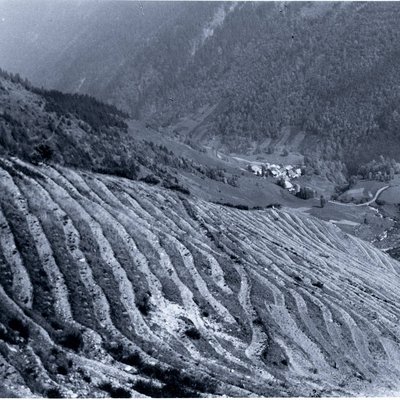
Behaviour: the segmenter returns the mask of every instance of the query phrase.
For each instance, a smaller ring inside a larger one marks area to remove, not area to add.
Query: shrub
[[[314,193],[312,189],[308,187],[302,187],[298,193],[296,193],[296,197],[306,200],[314,197]]]
[[[7,329],[1,324],[0,325],[0,340],[2,340],[6,342],[9,342],[10,339],[9,336]]]
[[[139,353],[135,351],[126,356],[123,355],[124,350],[121,344],[114,344],[107,349],[113,357],[119,361],[136,367],[139,373],[161,383],[161,385],[154,384],[153,382],[147,382],[139,379],[133,386],[134,390],[145,395],[152,397],[199,397],[198,392],[202,392],[213,393],[216,388],[215,382],[208,378],[196,379],[188,375],[181,373],[177,368],[165,368],[160,365],[147,364],[142,359]],[[120,388],[115,388],[108,382],[100,384],[99,389],[109,392],[111,397],[125,397],[123,392],[119,393]],[[192,328],[197,332],[196,328]]]
[[[73,327],[69,327],[64,330],[59,336],[58,340],[59,344],[75,351],[79,351],[82,347],[84,343],[83,342],[83,338],[82,334],[79,330],[78,328]]]
[[[168,397],[163,394],[162,388],[159,387],[150,382],[147,382],[142,380],[138,380],[133,386],[134,390],[140,393],[150,397],[157,398],[166,397]]]
[[[143,365],[143,362],[141,357],[139,353],[138,352],[134,352],[122,358],[121,362],[132,366],[139,367]]]
[[[160,179],[156,176],[152,174],[150,174],[146,176],[145,177],[140,179],[142,181],[148,184],[152,185],[156,185],[160,183]]]
[[[123,388],[119,387],[115,388],[117,387],[112,386],[112,384],[108,382],[104,382],[106,383],[102,383],[97,387],[100,389],[109,393],[110,397],[113,398],[132,398],[131,393],[127,390]]]
[[[238,187],[238,176],[234,175],[234,176],[228,178],[227,181],[228,184],[234,187]]]
[[[18,341],[16,339],[16,334],[2,325],[0,325],[0,340],[2,340],[7,343],[12,344],[17,344]]]
[[[108,351],[111,356],[116,360],[125,364],[133,366],[138,368],[143,366],[144,364],[140,355],[137,351],[130,352],[126,355],[128,351],[124,349],[123,345],[121,343],[117,344],[113,344],[104,346]]]
[[[193,398],[200,397],[199,394],[191,390],[184,386],[182,386],[180,382],[174,382],[170,381],[160,387],[151,382],[148,382],[140,380],[135,383],[134,388],[137,392],[144,394],[151,397],[158,398],[162,398],[166,397],[171,398]],[[171,380],[175,379],[173,375],[171,375]]]
[[[135,385],[135,389],[144,394],[152,395],[154,397],[198,397],[197,392],[206,392],[211,393],[215,391],[215,383],[208,378],[196,379],[188,375],[181,373],[177,368],[164,368],[158,365],[153,365],[147,364],[139,368],[139,372],[144,374],[151,378],[164,383],[164,387],[160,388],[141,381],[138,382],[142,390],[140,390]]]
[[[180,185],[181,184],[172,183],[168,181],[164,181],[163,184],[164,187],[168,189],[182,193],[188,195],[190,195],[190,193],[189,189],[186,188]]]
[[[57,374],[66,375],[68,374],[68,370],[66,366],[64,365],[58,365],[57,368]]]
[[[120,388],[113,388],[112,392],[110,394],[112,398],[130,398],[132,397],[130,392],[128,390],[118,387]]]
[[[237,204],[237,205],[231,203],[217,202],[216,203],[216,204],[225,206],[231,208],[235,208],[241,210],[248,210],[250,209],[248,205]]]
[[[316,281],[318,282],[313,282],[312,285],[321,289],[322,289],[324,285],[322,282]]]
[[[158,365],[147,364],[143,364],[139,370],[140,370],[140,372],[154,379],[161,380],[159,381],[164,381],[168,379],[169,372],[165,369]]]
[[[39,157],[41,161],[48,161],[52,159],[54,152],[52,148],[49,145],[45,144],[41,144],[37,146],[36,145],[35,150]]]
[[[150,295],[146,293],[146,294],[139,298],[136,298],[135,302],[138,309],[141,313],[142,315],[147,316],[149,312],[151,309],[149,302]]]
[[[197,328],[193,327],[191,327],[185,330],[185,335],[190,338],[195,340],[199,340],[201,337],[201,335]]]
[[[49,398],[63,398],[63,397],[59,389],[57,388],[51,388],[46,391],[46,397]]]
[[[270,208],[281,209],[282,205],[279,203],[272,203],[268,205],[267,204],[266,208]]]
[[[30,334],[28,325],[18,318],[13,318],[9,320],[8,324],[11,329],[18,332],[20,336],[26,340],[29,338],[29,334]]]

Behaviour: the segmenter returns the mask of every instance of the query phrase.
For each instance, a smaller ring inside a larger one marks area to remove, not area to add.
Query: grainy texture
[[[394,393],[399,389],[398,359],[400,351],[398,339],[400,264],[363,241],[347,235],[331,224],[296,214],[292,210],[245,211],[212,204],[164,189],[115,177],[50,166],[32,166],[16,159],[2,159],[0,173],[1,212],[0,259],[2,269],[13,271],[11,275],[1,274],[0,329],[1,375],[6,388],[18,396],[49,395],[56,389],[63,395],[106,396],[121,387],[135,396],[169,391],[165,371],[174,366],[187,375],[192,394],[265,395],[378,395]],[[10,319],[18,319],[28,332],[24,339],[23,330]],[[200,386],[206,376],[211,381]]]

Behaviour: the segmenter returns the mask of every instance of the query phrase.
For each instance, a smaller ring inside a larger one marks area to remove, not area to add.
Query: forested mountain
[[[395,158],[399,152],[398,134],[400,99],[398,87],[399,71],[397,67],[400,51],[400,6],[396,3],[298,3],[210,3],[206,2],[152,3],[121,2],[117,4],[91,2],[57,6],[42,1],[31,13],[36,20],[32,34],[39,35],[34,44],[39,55],[33,54],[25,60],[13,46],[22,33],[14,24],[14,42],[0,45],[1,54],[9,56],[5,66],[14,71],[24,72],[34,82],[62,90],[85,92],[117,105],[135,117],[163,126],[174,125],[176,121],[205,107],[211,110],[206,121],[206,134],[200,136],[203,143],[216,136],[229,151],[247,152],[251,143],[261,143],[267,138],[279,138],[286,127],[307,134],[301,150],[321,158],[344,160],[352,171],[380,154]],[[6,21],[2,25],[3,30],[13,23],[12,2],[4,1],[1,9]],[[46,52],[49,41],[62,42],[61,50]],[[52,27],[53,15],[57,16],[57,28],[52,40],[47,33]],[[186,133],[196,140],[201,140],[197,129]],[[78,26],[65,36],[63,27]],[[40,19],[43,9],[50,10],[48,18]]]
[[[17,157],[35,164],[48,163],[68,166],[143,181],[183,193],[189,193],[189,188],[209,200],[220,201],[230,195],[236,199],[233,203],[240,202],[243,197],[253,205],[266,204],[281,198],[280,189],[270,181],[264,183],[268,189],[266,193],[256,188],[257,196],[254,203],[237,181],[252,182],[253,187],[258,186],[257,179],[247,172],[240,175],[238,169],[220,160],[209,157],[203,152],[161,137],[157,132],[145,127],[142,123],[129,119],[127,115],[114,106],[105,104],[88,95],[68,94],[57,91],[34,88],[30,82],[16,75],[0,70],[0,156]]]

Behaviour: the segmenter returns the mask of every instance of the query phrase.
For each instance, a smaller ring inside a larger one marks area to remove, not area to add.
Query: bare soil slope
[[[62,167],[38,166],[2,158],[0,164],[0,383],[12,394],[22,396],[166,396],[230,395],[235,396],[387,395],[400,393],[399,292],[400,264],[365,242],[345,234],[335,226],[291,210],[243,211],[213,204],[166,189],[111,176],[80,172]]]

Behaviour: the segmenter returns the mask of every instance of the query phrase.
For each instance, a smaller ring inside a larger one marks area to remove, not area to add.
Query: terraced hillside
[[[239,396],[385,395],[400,393],[399,263],[363,241],[347,235],[334,226],[290,210],[242,211],[213,204],[169,190],[125,179],[52,166],[32,166],[17,159],[2,158],[0,164],[0,394],[24,396],[89,396],[93,397],[230,395]]]

